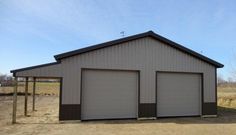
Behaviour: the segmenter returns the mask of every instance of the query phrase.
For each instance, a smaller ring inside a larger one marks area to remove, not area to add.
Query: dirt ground
[[[155,134],[166,135],[207,135],[211,134],[218,135],[236,135],[236,109],[232,108],[219,107],[219,118],[202,118],[198,117],[190,118],[169,118],[154,120],[127,120],[105,121],[81,122],[58,122],[58,116],[59,100],[58,96],[43,96],[41,95],[36,97],[36,112],[32,112],[31,98],[29,98],[28,117],[23,116],[23,111],[24,99],[23,95],[18,97],[17,120],[17,124],[13,125],[11,124],[12,108],[12,96],[0,96],[0,135],[55,135],[66,134],[71,135],[75,134],[86,135],[90,135],[94,134],[99,135],[135,135],[140,134],[151,135]]]

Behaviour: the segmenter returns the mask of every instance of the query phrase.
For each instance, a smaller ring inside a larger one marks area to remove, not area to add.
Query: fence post
[[[14,79],[14,86],[13,101],[13,107],[12,120],[12,124],[15,124],[16,122],[16,118],[17,104],[17,91],[18,83],[18,79],[16,76]]]
[[[32,110],[35,111],[35,97],[36,83],[36,78],[34,76],[33,81],[33,101]]]
[[[28,100],[28,77],[26,77],[25,88],[25,100],[24,111],[24,115],[27,116],[27,108],[28,102],[27,104]]]

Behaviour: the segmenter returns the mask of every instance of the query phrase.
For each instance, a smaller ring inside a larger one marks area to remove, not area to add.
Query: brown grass
[[[36,85],[36,94],[41,95],[59,95],[59,93],[60,83],[52,82],[54,83],[37,82]],[[0,93],[6,93],[4,94],[11,93],[13,92],[13,87],[0,87]],[[20,92],[24,93],[25,89],[25,84],[24,82],[20,82],[18,88],[18,92]],[[28,88],[29,94],[32,94],[33,87],[33,83],[31,82],[29,82],[29,90]]]
[[[226,107],[231,108],[236,108],[236,87],[234,86],[220,86],[222,87],[218,87],[218,106]]]

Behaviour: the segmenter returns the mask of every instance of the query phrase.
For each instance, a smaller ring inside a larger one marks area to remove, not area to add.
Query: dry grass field
[[[17,124],[11,126],[12,106],[12,96],[0,96],[0,135],[52,135],[69,134],[92,135],[92,134],[99,135],[150,135],[156,134],[165,135],[212,135],[210,134],[219,135],[236,135],[236,87],[218,87],[218,96],[219,114],[217,118],[204,118],[196,117],[174,118],[169,118],[153,120],[129,120],[107,121],[74,122],[58,122],[58,113],[59,99],[58,94],[59,84],[51,84],[45,87],[46,83],[42,83],[38,85],[36,103],[36,111],[32,113],[31,104],[32,99],[29,95],[29,106],[28,112],[30,116],[27,117],[23,116],[23,111],[24,99],[23,95],[18,97],[17,120]],[[11,88],[5,89],[0,88],[0,92],[8,92],[13,90]],[[19,91],[23,92],[23,88]]]
[[[36,94],[39,95],[59,95],[59,91],[60,83],[54,82],[37,82],[36,85]],[[13,91],[13,87],[0,87],[0,94],[3,93],[12,93]],[[18,93],[24,93],[25,89],[25,83],[23,82],[18,83],[19,86],[18,87]],[[28,86],[29,84],[28,90],[29,94],[32,94],[33,84],[34,83],[30,82],[29,82]]]
[[[236,86],[220,86],[222,87],[218,87],[218,105],[221,106],[229,108],[236,108]]]

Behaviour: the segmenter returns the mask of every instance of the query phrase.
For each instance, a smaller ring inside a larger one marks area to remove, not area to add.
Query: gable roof
[[[220,68],[224,67],[224,65],[207,57],[200,54],[179,44],[172,41],[153,32],[153,31],[150,31],[143,33],[127,37],[111,41],[95,45],[87,47],[80,49],[75,50],[60,54],[54,56],[54,57],[57,61],[61,61],[59,60],[70,57],[77,55],[95,50],[100,49],[111,46],[116,45],[121,43],[130,41],[146,37],[151,37],[172,47],[186,53],[191,55],[212,65],[218,68]]]

